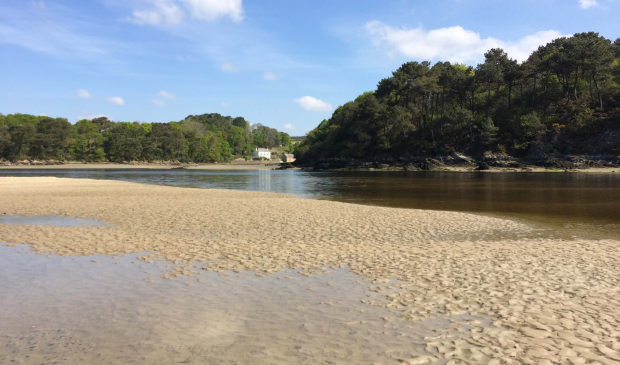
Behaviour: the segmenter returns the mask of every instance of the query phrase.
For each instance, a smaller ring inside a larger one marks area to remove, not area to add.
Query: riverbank
[[[587,173],[620,173],[620,167],[597,167],[575,168],[542,167],[533,165],[526,165],[520,168],[506,167],[490,167],[482,169],[472,165],[462,166],[438,165],[425,170],[411,166],[398,166],[382,164],[370,164],[363,166],[335,168],[315,168],[293,167],[276,162],[252,161],[245,162],[229,163],[195,164],[151,163],[69,163],[47,164],[10,164],[0,165],[0,170],[56,170],[71,169],[82,170],[127,169],[170,170],[175,169],[217,171],[236,170],[242,171],[261,170],[275,170],[279,169],[317,171],[434,171],[457,172],[487,172],[491,173],[504,172],[526,172],[545,173],[554,172]]]
[[[334,168],[321,169],[307,168],[301,168],[302,170],[311,171],[348,171],[357,172],[376,171],[380,172],[395,171],[406,171],[410,172],[421,171],[446,172],[463,173],[479,172],[488,173],[577,173],[620,173],[620,167],[598,167],[578,168],[566,169],[549,167],[549,168],[532,165],[528,165],[520,168],[502,167],[491,167],[480,169],[475,166],[438,166],[428,169],[422,169],[403,166],[392,166],[388,165],[384,166],[379,165],[376,167],[356,167]]]
[[[384,161],[366,161],[353,159],[337,158],[308,162],[299,164],[303,169],[323,171],[439,171],[462,172],[577,172],[611,173],[620,172],[620,156],[590,156],[586,155],[564,156],[556,158],[547,157],[536,159],[524,159],[502,154],[485,153],[483,157],[476,158],[455,152],[450,154],[431,157],[425,156],[408,157],[398,161],[391,159]]]
[[[464,213],[376,207],[297,198],[289,195],[238,191],[195,189],[82,179],[0,177],[0,215],[55,215],[84,218],[104,222],[106,226],[74,227],[19,225],[0,225],[0,241],[15,244],[29,244],[34,252],[67,256],[110,255],[153,252],[141,258],[147,262],[157,257],[178,265],[167,275],[191,275],[194,270],[236,271],[251,270],[261,276],[291,268],[307,274],[329,267],[343,267],[379,285],[378,290],[385,293],[385,301],[368,304],[385,306],[399,311],[402,316],[385,321],[418,321],[431,318],[452,318],[462,314],[485,316],[489,323],[475,322],[468,324],[462,339],[454,340],[449,329],[425,340],[426,351],[404,360],[414,362],[426,357],[432,359],[459,359],[476,363],[575,363],[619,361],[618,329],[620,322],[620,240],[556,239],[535,227],[506,219]]]

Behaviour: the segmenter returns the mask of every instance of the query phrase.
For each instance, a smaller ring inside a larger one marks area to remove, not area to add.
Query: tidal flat
[[[174,362],[275,363],[570,363],[618,363],[620,357],[620,240],[557,236],[540,226],[510,219],[457,212],[381,207],[300,198],[283,194],[158,186],[115,181],[37,177],[4,177],[0,179],[0,214],[18,216],[59,216],[104,222],[104,226],[0,225],[2,259],[0,301],[3,306],[0,321],[9,325],[0,338],[0,361],[30,364],[67,359],[90,363],[166,363]]]

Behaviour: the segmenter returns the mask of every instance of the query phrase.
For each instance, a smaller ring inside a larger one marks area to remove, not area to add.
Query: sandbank
[[[385,290],[387,301],[378,304],[399,310],[402,321],[420,321],[433,316],[481,315],[492,317],[492,325],[472,324],[466,338],[455,340],[441,333],[425,339],[428,352],[434,354],[439,362],[470,363],[594,363],[611,364],[620,362],[620,240],[558,239],[534,226],[507,219],[465,213],[364,206],[337,202],[303,199],[284,194],[168,187],[113,181],[43,177],[1,177],[0,182],[0,215],[58,215],[103,221],[106,226],[80,227],[0,225],[0,242],[11,244],[29,244],[35,252],[62,255],[119,255],[146,251],[153,252],[142,260],[162,259],[182,265],[170,275],[191,273],[184,265],[210,270],[255,271],[261,275],[292,268],[309,275],[316,270],[344,267],[379,284],[378,290]],[[425,363],[431,360],[420,357],[410,363]]]

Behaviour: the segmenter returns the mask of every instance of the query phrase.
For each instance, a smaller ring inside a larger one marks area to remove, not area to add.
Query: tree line
[[[380,81],[375,91],[365,93],[335,110],[330,119],[321,122],[296,149],[297,160],[304,165],[332,159],[347,159],[367,161],[405,161],[416,157],[444,155],[457,151],[480,157],[486,150],[534,160],[571,154],[620,155],[620,38],[613,42],[593,32],[556,39],[533,52],[524,63],[510,59],[502,49],[492,49],[485,53],[483,62],[475,67],[445,62],[407,62],[385,79]]]
[[[69,123],[66,118],[55,118],[22,114],[0,115],[0,159],[11,161],[30,160],[48,160],[65,161],[70,160],[90,162],[163,161],[197,162],[225,162],[238,157],[251,158],[252,152],[256,147],[272,148],[281,146],[285,151],[291,148],[290,135],[259,124],[252,125],[241,117],[235,118],[214,113],[193,116],[192,114],[180,122],[158,123],[114,122],[105,117],[81,120],[74,124]]]

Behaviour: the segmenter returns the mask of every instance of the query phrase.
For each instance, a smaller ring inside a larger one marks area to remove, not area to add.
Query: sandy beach
[[[230,271],[255,271],[259,276],[292,268],[308,275],[326,268],[343,268],[374,282],[386,300],[366,304],[397,309],[401,316],[392,320],[415,322],[438,317],[451,317],[465,314],[489,318],[488,323],[474,323],[456,340],[444,333],[424,338],[425,352],[407,359],[404,363],[575,364],[616,364],[620,362],[620,240],[563,239],[529,224],[503,218],[453,212],[375,207],[327,201],[304,199],[282,194],[169,187],[120,182],[81,179],[2,177],[0,181],[0,215],[56,215],[97,220],[107,225],[73,227],[0,224],[0,242],[31,245],[32,251],[66,256],[111,255],[150,252],[143,260],[163,259],[178,264],[166,276],[190,275],[197,270]]]

